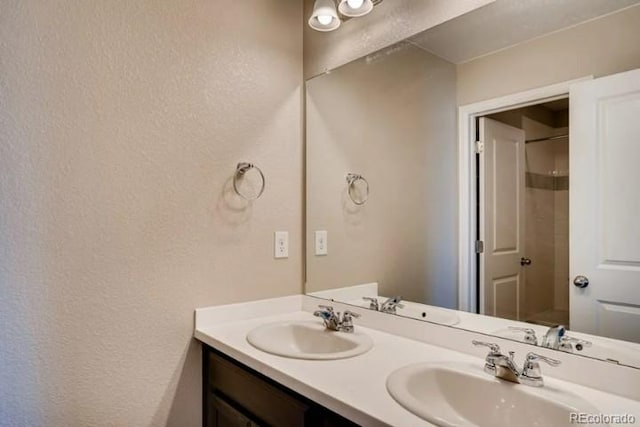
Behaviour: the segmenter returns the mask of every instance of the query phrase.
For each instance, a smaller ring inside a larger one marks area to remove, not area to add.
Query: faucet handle
[[[332,313],[334,312],[334,308],[332,306],[324,305],[318,305],[318,307]]]
[[[360,318],[361,316],[360,314],[353,312],[349,310],[345,310],[343,314],[343,318],[347,317]]]
[[[508,329],[512,331],[519,331],[524,332],[524,342],[529,343],[536,345],[537,345],[537,339],[536,335],[535,330],[531,328],[523,327],[508,326]]]
[[[532,352],[527,354],[521,376],[520,377],[520,382],[533,386],[540,387],[544,385],[543,379],[538,361],[542,361],[554,367],[560,365],[561,361],[537,354]]]
[[[354,330],[353,322],[353,318],[357,318],[361,317],[361,315],[357,313],[353,312],[349,310],[345,310],[342,319],[340,323],[340,330],[344,331],[345,332],[353,332]]]
[[[551,366],[559,366],[561,363],[561,361],[544,356],[541,355],[536,353],[531,352],[527,354],[526,358],[525,367],[529,362],[533,362],[542,361],[550,365]]]
[[[476,340],[472,340],[472,344],[476,346],[482,346],[489,347],[492,353],[500,353],[500,348],[498,344],[485,342]]]
[[[366,301],[369,301],[369,309],[374,310],[379,310],[379,302],[377,298],[375,297],[367,297],[365,296],[361,298]]]
[[[395,296],[388,298],[385,302],[385,304],[392,305],[400,308],[404,308],[404,305],[400,302],[402,302],[402,296]]]
[[[380,308],[380,312],[381,311],[394,314],[396,313],[396,308],[404,308],[404,304],[401,303],[403,297],[399,296],[394,296],[389,298],[384,302],[383,302]]]
[[[573,352],[574,346],[575,344],[575,349],[579,351],[583,350],[586,347],[592,347],[592,342],[564,335],[560,339],[559,349],[565,351],[569,352]]]
[[[496,375],[496,359],[503,357],[502,353],[500,352],[500,348],[498,344],[485,342],[476,340],[473,340],[472,343],[476,346],[484,346],[489,348],[490,352],[486,355],[485,360],[484,371],[491,375]],[[513,355],[511,355],[511,359],[513,359]]]

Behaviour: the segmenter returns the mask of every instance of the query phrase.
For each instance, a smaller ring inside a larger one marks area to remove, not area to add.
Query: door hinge
[[[475,152],[478,154],[483,153],[484,149],[484,142],[482,141],[476,141],[475,144]]]
[[[484,252],[484,242],[481,240],[477,240],[475,243],[475,252],[479,254]]]

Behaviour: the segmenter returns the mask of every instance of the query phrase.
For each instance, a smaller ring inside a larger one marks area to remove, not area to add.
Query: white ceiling
[[[640,4],[640,0],[496,0],[495,2],[437,26],[410,38],[409,41],[434,54],[454,63],[462,63],[525,41],[605,15],[636,4]]]

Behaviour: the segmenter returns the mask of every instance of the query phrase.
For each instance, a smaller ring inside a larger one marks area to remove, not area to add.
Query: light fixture
[[[364,16],[371,12],[375,6],[379,5],[384,0],[315,0],[312,14],[308,22],[313,29],[324,32],[332,31],[338,28],[343,21]]]
[[[338,7],[339,12],[343,15],[349,17],[360,17],[365,15],[372,11],[374,5],[372,0],[341,0]]]
[[[316,30],[324,32],[336,30],[340,25],[341,21],[336,10],[334,0],[316,0],[314,5],[313,12],[308,22],[311,27]]]

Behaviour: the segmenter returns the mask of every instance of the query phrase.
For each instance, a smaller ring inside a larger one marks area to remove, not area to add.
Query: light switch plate
[[[319,230],[315,232],[315,255],[317,256],[328,255],[327,236],[327,230]]]
[[[276,231],[274,234],[274,258],[288,258],[289,254],[288,235],[288,231]]]

